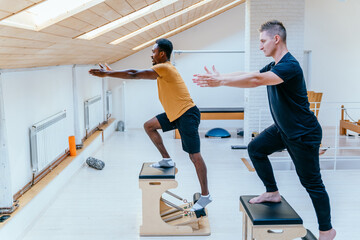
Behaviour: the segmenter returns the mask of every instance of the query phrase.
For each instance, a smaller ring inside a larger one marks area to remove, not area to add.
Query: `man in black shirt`
[[[291,156],[301,183],[309,194],[314,206],[317,215],[319,226],[319,240],[331,240],[335,238],[336,232],[332,227],[331,223],[329,198],[321,178],[319,162],[319,149],[322,137],[322,129],[315,116],[310,110],[303,73],[298,61],[289,53],[286,43],[286,30],[281,22],[274,20],[263,24],[260,29],[260,48],[267,57],[273,57],[274,61],[267,65],[258,72],[249,73],[243,72],[238,72],[226,74],[220,74],[213,66],[213,73],[205,67],[206,74],[195,74],[193,82],[202,87],[212,87],[225,86],[245,88],[249,88],[266,85],[271,113],[275,123],[266,129],[248,145],[248,152],[258,175],[266,187],[266,192],[261,195],[250,200],[250,203],[273,202],[281,202],[281,197],[277,187],[272,167],[267,155],[286,148]]]

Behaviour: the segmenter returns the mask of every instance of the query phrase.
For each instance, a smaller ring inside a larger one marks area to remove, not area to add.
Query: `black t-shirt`
[[[288,52],[276,65],[272,62],[260,70],[261,73],[271,71],[281,78],[284,82],[280,84],[276,85],[267,86],[267,88],[270,110],[276,126],[283,133],[290,139],[294,139],[306,134],[320,126],[317,119],[312,111],[310,111],[306,87],[302,70],[297,60]]]

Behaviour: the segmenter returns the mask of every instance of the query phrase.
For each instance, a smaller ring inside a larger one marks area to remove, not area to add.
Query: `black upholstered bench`
[[[243,240],[254,240],[252,239],[261,240],[288,240],[306,236],[306,230],[303,226],[303,222],[301,218],[282,196],[281,203],[270,203],[250,204],[249,200],[257,196],[246,195],[248,196],[240,196],[240,211],[243,212]]]
[[[153,163],[147,162],[143,164],[139,175],[139,179],[175,179],[176,169],[176,167],[166,168],[154,168],[149,166]]]

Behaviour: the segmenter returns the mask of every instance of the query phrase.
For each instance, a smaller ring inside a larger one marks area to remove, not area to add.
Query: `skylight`
[[[32,30],[38,31],[42,29],[58,22],[73,15],[85,10],[98,4],[106,0],[46,0],[27,9],[0,21],[0,24],[15,27]]]
[[[108,32],[112,30],[120,27],[139,18],[163,8],[178,1],[179,0],[161,0],[153,4],[143,8],[135,12],[121,18],[109,23],[102,26],[89,32],[79,36],[78,38],[83,39],[90,40]]]

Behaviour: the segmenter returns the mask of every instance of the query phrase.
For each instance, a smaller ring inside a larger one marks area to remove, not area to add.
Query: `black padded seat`
[[[147,163],[143,163],[139,176],[139,179],[175,179],[175,167],[167,168],[154,168],[149,166],[154,163],[152,162],[145,162]]]
[[[280,203],[270,203],[250,204],[249,200],[258,196],[254,195],[247,195],[245,196],[240,196],[240,200],[247,214],[251,220],[254,225],[286,225],[299,224],[303,224],[303,222],[299,215],[294,210],[283,197]]]

